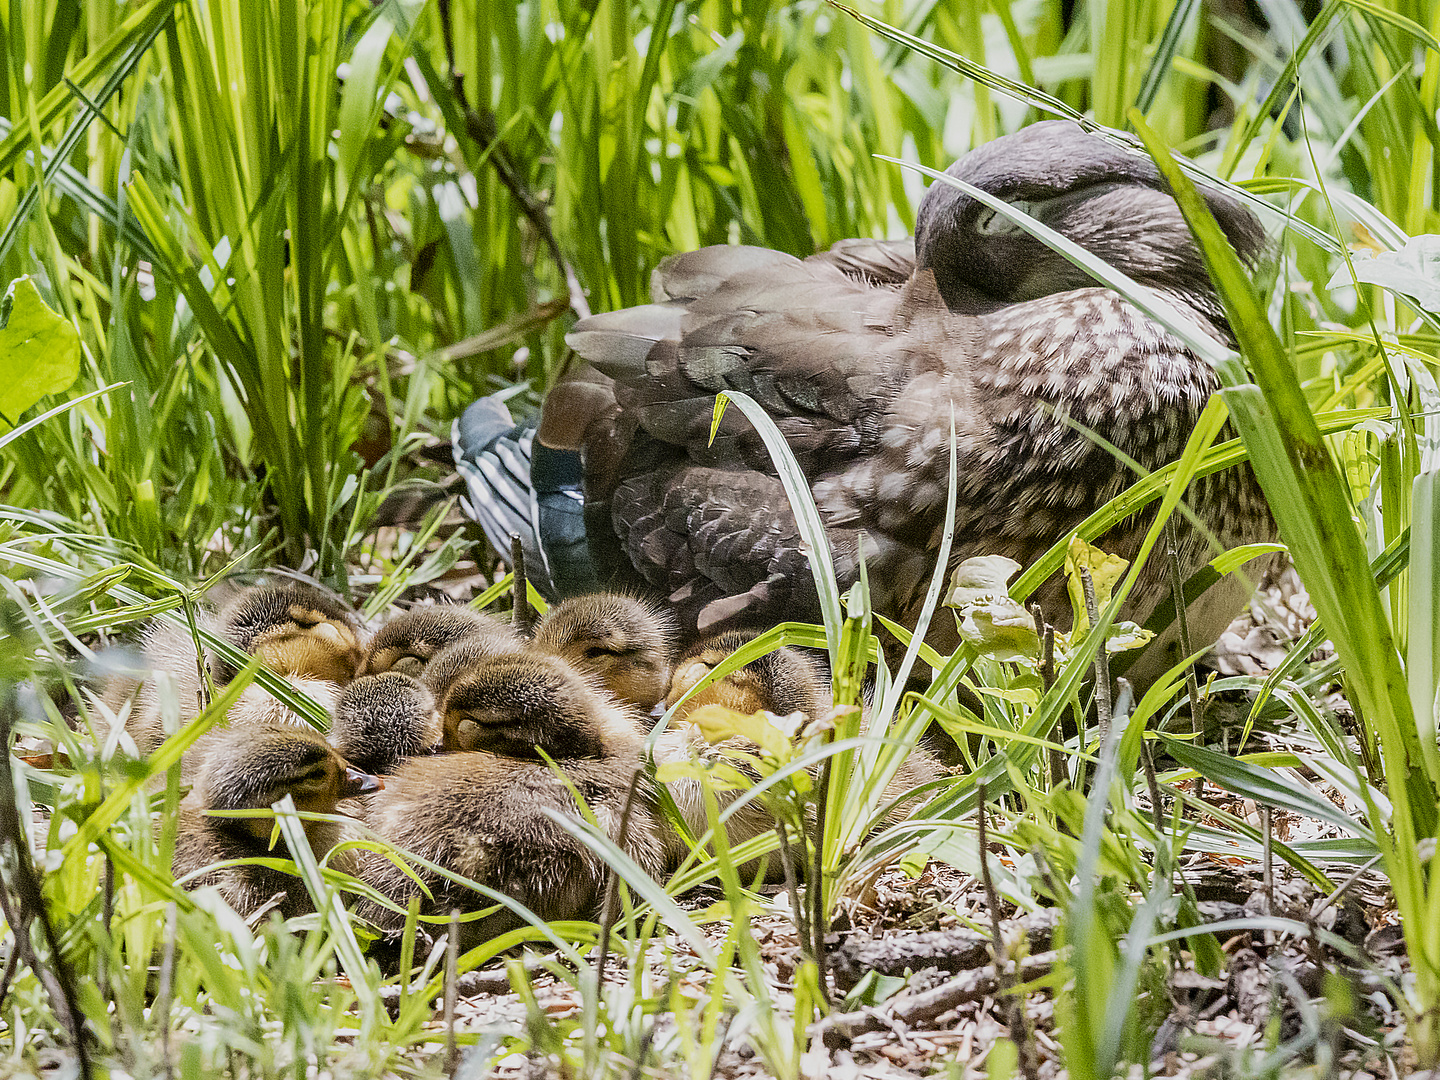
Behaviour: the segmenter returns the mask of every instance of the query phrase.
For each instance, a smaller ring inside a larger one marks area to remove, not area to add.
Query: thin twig
[[[14,870],[14,881],[0,881],[0,910],[11,931],[15,948],[30,967],[49,995],[52,1010],[69,1035],[75,1052],[82,1080],[89,1080],[93,1074],[76,987],[58,942],[31,857],[30,844],[19,814],[17,795],[10,768],[0,768],[0,857],[8,847],[10,858],[0,860]],[[8,763],[14,719],[17,713],[14,684],[5,684],[0,694],[0,749]],[[42,963],[31,938],[31,921],[37,922],[51,961]]]
[[[591,314],[585,294],[571,265],[563,255],[549,220],[546,206],[529,188],[511,158],[508,149],[498,138],[499,125],[495,114],[486,106],[472,107],[467,98],[462,75],[456,70],[449,0],[441,0],[438,6],[447,63],[447,74],[453,91],[462,108],[466,134],[479,146],[483,158],[488,161],[548,250],[553,262],[565,280],[571,308],[579,319],[587,318]]]
[[[809,952],[811,947],[808,929],[799,895],[799,882],[795,870],[793,854],[783,822],[776,820],[776,832],[779,839],[782,867],[785,877],[786,888],[790,898],[797,936],[803,951]]]
[[[1142,742],[1141,751],[1141,761],[1143,766],[1147,788],[1149,792],[1152,804],[1152,816],[1157,832],[1164,834],[1164,819],[1162,810],[1161,793],[1150,744]]]
[[[608,874],[601,921],[596,970],[597,995],[603,985],[608,957],[611,931],[618,912],[619,887],[620,877],[612,868]],[[637,769],[633,774],[620,819],[617,839],[623,850],[628,834],[628,827],[633,804],[643,774],[643,770]]]
[[[1095,700],[1099,733],[1099,744],[1102,749],[1108,744],[1112,716],[1111,709],[1112,705],[1107,644],[1102,640],[1096,652],[1095,666],[1096,674]],[[1080,571],[1085,602],[1091,633],[1096,632],[1099,615],[1093,580],[1088,568],[1082,567]]]
[[[1384,855],[1380,852],[1359,867],[1327,896],[1317,901],[1310,911],[1310,917],[1313,921],[1346,892],[1367,872],[1382,860]]]
[[[528,597],[528,582],[523,545],[519,534],[512,532],[511,537],[513,611],[512,624],[516,631],[528,635],[532,629],[531,610]]]
[[[7,957],[3,975],[0,975],[0,1007],[2,1007],[18,967],[20,950],[12,947]]]
[[[1188,658],[1193,655],[1173,516],[1166,523],[1169,574],[1180,648],[1182,657]],[[1187,666],[1186,680],[1191,709],[1192,732],[1198,736],[1203,732],[1203,708],[1193,662]],[[1203,796],[1204,777],[1196,777],[1196,797]]]
[[[459,1062],[455,1034],[456,989],[459,946],[459,925],[460,910],[457,906],[451,910],[447,945],[444,996],[444,1022],[446,1030],[446,1074],[453,1077]]]
[[[994,958],[1001,995],[1007,1000],[1007,1022],[1012,1040],[1018,1048],[1022,1070],[1027,1080],[1036,1080],[1038,1070],[1025,1011],[1024,995],[1018,991],[1018,963],[1012,977],[1008,952],[1004,944],[999,915],[1000,901],[989,867],[985,784],[981,780],[977,786],[978,809],[977,820],[980,872],[990,917]]]
[[[1054,627],[1045,621],[1042,608],[1038,602],[1030,605],[1029,609],[1035,624],[1036,632],[1042,643],[1040,672],[1044,692],[1048,693],[1054,682]],[[1063,752],[1053,749],[1048,752],[1052,788],[1058,788],[1068,780]],[[1055,741],[1064,744],[1063,709],[1056,719]]]

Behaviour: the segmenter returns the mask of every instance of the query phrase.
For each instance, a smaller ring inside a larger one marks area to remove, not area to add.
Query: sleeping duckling
[[[431,660],[444,648],[469,637],[479,637],[492,641],[498,652],[520,647],[523,640],[507,623],[464,606],[452,604],[429,604],[416,606],[392,619],[377,631],[368,648],[359,673],[373,675],[393,670],[418,679]]]
[[[828,711],[831,703],[829,683],[822,665],[816,658],[788,645],[767,654],[713,683],[687,702],[680,719],[706,704],[718,704],[747,715],[763,710],[784,716],[798,711],[815,718]],[[693,645],[678,660],[665,700],[667,709],[673,707],[680,697],[729,656],[753,639],[754,634],[741,631],[728,631]]]
[[[390,775],[404,759],[429,753],[440,745],[442,729],[433,694],[417,680],[395,669],[380,674],[359,676],[345,688],[335,706],[330,740],[342,757],[364,771],[381,775]]]
[[[548,750],[604,831],[651,875],[661,871],[662,833],[653,793],[641,770],[642,726],[635,718],[558,660],[538,655],[496,658],[473,666],[450,687],[444,700],[445,748],[459,752],[405,760],[367,809],[368,826],[398,847],[516,899],[546,921],[593,917],[602,897],[607,868],[604,861],[547,815],[546,810],[577,819],[581,810],[566,783],[538,756],[537,746]],[[424,900],[423,914],[444,916],[454,907],[473,912],[492,906],[489,899],[419,866],[414,869],[433,898]],[[360,876],[402,908],[420,889],[415,880],[380,855],[362,854]],[[525,924],[504,907],[480,921],[461,922],[464,949]],[[357,912],[389,933],[400,929],[402,917],[372,902],[361,902]],[[637,772],[640,776],[623,836],[620,824]]]
[[[196,788],[182,804],[172,870],[177,879],[221,861],[254,858],[286,858],[287,851],[270,849],[273,819],[212,817],[210,812],[264,809],[290,794],[298,811],[335,814],[339,800],[378,791],[383,785],[377,778],[349,765],[315,731],[282,725],[244,726],[226,730],[204,765]],[[246,918],[277,895],[279,913],[287,918],[314,910],[305,886],[293,875],[261,866],[243,865],[213,870],[186,883],[187,888],[215,885],[230,906]],[[339,840],[340,825],[330,822],[305,821],[305,833],[317,858],[323,858]]]
[[[669,619],[642,601],[618,593],[598,593],[564,600],[552,606],[535,626],[533,648],[558,656],[580,672],[595,676],[617,700],[648,712],[663,698],[670,681],[674,649],[674,629]]]
[[[324,680],[344,684],[354,677],[362,657],[354,615],[337,599],[315,587],[294,581],[244,589],[220,610],[218,618],[221,635],[244,652],[262,657],[267,667],[280,674]],[[238,672],[218,657],[210,657],[212,679],[218,684],[227,683]]]
[[[360,655],[356,621],[341,603],[316,587],[291,582],[242,588],[218,612],[201,614],[204,627],[239,649],[261,657],[267,667],[329,709],[341,686],[353,677]],[[185,629],[159,622],[147,632],[144,648],[148,669],[166,674],[176,695],[182,724],[198,715],[202,685],[193,640]],[[156,682],[150,678],[141,689],[127,728],[142,755],[153,752],[166,737]],[[250,686],[229,714],[228,723],[297,723],[301,720],[260,686]],[[236,668],[221,658],[207,653],[205,660],[213,683],[219,688],[236,676]],[[191,769],[199,755],[193,749],[186,757]]]
[[[442,703],[449,688],[476,666],[493,659],[521,654],[527,647],[528,641],[505,624],[496,622],[499,631],[489,630],[464,637],[448,645],[435,654],[417,678],[434,694],[437,701]]]
[[[496,755],[539,760],[541,751],[555,759],[602,759],[629,752],[642,744],[644,731],[640,717],[617,702],[585,676],[557,658],[538,653],[496,657],[468,668],[450,684],[440,702],[445,751],[486,750]]]
[[[685,721],[697,708],[714,703],[747,715],[764,710],[782,717],[798,711],[813,719],[826,716],[832,708],[831,690],[822,661],[805,652],[789,646],[774,650],[711,684],[684,704],[672,719],[672,726],[660,737],[655,752],[657,760],[688,760],[692,754],[711,759],[718,753]],[[666,703],[668,708],[728,656],[755,636],[742,631],[729,631],[690,647],[678,662]],[[920,799],[901,800],[901,796],[945,775],[943,767],[925,750],[915,746],[886,787],[882,803],[896,801],[886,816],[891,823],[904,818]],[[692,834],[700,836],[709,826],[699,780],[686,778],[666,785]],[[727,818],[727,836],[732,846],[773,829],[776,821],[756,799],[751,801]],[[686,845],[675,835],[669,854],[673,864],[687,853]],[[740,793],[718,792],[722,809],[738,798]],[[748,749],[751,743],[736,739],[737,748]],[[862,723],[862,732],[868,725],[868,716]]]

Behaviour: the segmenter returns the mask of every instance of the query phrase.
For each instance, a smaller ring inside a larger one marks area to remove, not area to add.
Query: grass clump
[[[1076,1077],[1147,1068],[1173,1013],[1176,967],[1212,978],[1239,962],[1220,947],[1234,933],[1324,952],[1320,986],[1215,1067],[1243,1076],[1440,1058],[1440,930],[1431,868],[1440,780],[1435,719],[1440,633],[1436,612],[1437,306],[1425,235],[1436,227],[1434,13],[1333,0],[1307,19],[1294,4],[1266,5],[1269,32],[1191,2],[840,6],[649,2],[248,3],[10,4],[0,54],[0,270],[13,287],[0,344],[0,714],[7,740],[48,740],[68,767],[11,759],[3,870],[10,948],[0,990],[13,1070],[97,1063],[136,1076],[427,1075],[445,1068],[447,1030],[431,1023],[448,958],[407,934],[409,979],[387,981],[342,909],[355,885],[316,861],[282,806],[275,857],[291,862],[322,915],[248,925],[211,896],[171,880],[180,751],[224,712],[223,695],[143,766],[126,757],[117,718],[95,694],[110,645],[157,616],[192,628],[203,583],[232,569],[281,564],[315,573],[377,615],[408,590],[491,568],[440,505],[408,532],[370,527],[378,506],[402,484],[434,489],[444,478],[419,452],[471,398],[505,384],[539,394],[567,362],[562,337],[573,316],[645,301],[649,271],[668,252],[739,240],[805,255],[840,238],[907,231],[922,181],[876,154],[938,169],[967,148],[1043,115],[1068,115],[1136,133],[1178,192],[1236,331],[1236,349],[1215,350],[1224,386],[1178,462],[1137,482],[1078,531],[1088,541],[1149,503],[1159,503],[1144,551],[1053,665],[975,641],[944,657],[870,612],[865,584],[840,594],[818,515],[779,433],[743,394],[729,397],[765,437],[811,547],[825,625],[775,627],[728,666],[782,643],[828,649],[835,674],[835,724],[763,762],[764,783],[739,797],[766,801],[782,828],[732,850],[719,827],[670,881],[649,880],[596,828],[573,826],[623,877],[605,922],[528,929],[455,959],[458,980],[527,939],[545,952],[506,958],[514,1022],[457,1036],[469,1070],[518,1051],[563,1075],[728,1074],[746,1054],[780,1077],[828,1065],[823,1033],[892,987],[845,991],[828,976],[825,937],[888,868],[950,863],[1019,912],[1058,908],[1057,954],[1030,984],[1001,964],[1011,1000],[1053,1000],[1056,1021],[1041,1039],[1010,1013],[1013,1050],[990,1051],[997,1074],[1051,1057]],[[1088,686],[1122,598],[1197,476],[1249,459],[1320,621],[1268,676],[1229,676],[1190,693],[1182,660],[1139,699],[1096,711]],[[1188,874],[1214,853],[1294,875],[1342,903],[1353,871],[1381,860],[1409,955],[1403,984],[1315,921],[1275,911],[1217,922],[1203,914]],[[883,825],[885,787],[929,723],[954,735],[965,765],[905,824]],[[1238,267],[1185,176],[1234,185],[1278,238],[1272,271],[1256,280]],[[1325,838],[1287,838],[1198,794],[1197,786],[1331,827]],[[795,883],[773,911],[744,868],[759,855],[784,860]],[[1246,703],[1223,754],[1194,733],[1225,696]],[[1073,538],[1063,536],[1009,588],[1017,602],[1062,565]],[[759,930],[785,919],[794,968],[778,980]],[[1358,987],[1384,996],[1403,1024],[1378,1031]],[[946,619],[947,581],[935,581],[926,617]],[[226,693],[274,677],[250,667]],[[506,584],[486,580],[480,606],[502,599]],[[866,731],[855,705],[873,687]],[[1324,782],[1337,803],[1295,783]]]

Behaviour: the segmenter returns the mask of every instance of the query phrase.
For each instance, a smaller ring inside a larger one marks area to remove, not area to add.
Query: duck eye
[[[1017,233],[1022,231],[1018,225],[992,208],[986,206],[976,220],[976,231],[984,235],[1003,235]],[[1032,203],[1022,200],[1015,200],[1010,203],[1015,209],[1033,217]]]
[[[585,652],[586,659],[595,660],[605,656],[615,655],[613,650],[598,645],[587,648]]]

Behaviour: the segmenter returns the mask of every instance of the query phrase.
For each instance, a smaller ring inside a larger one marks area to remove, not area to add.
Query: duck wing
[[[810,260],[831,263],[848,276],[872,285],[901,286],[913,275],[916,263],[914,238],[907,237],[901,240],[882,241],[862,239],[846,239],[836,242],[828,251],[812,256]]]
[[[688,461],[774,471],[760,438],[738,412],[728,412],[712,445],[710,435],[715,394],[726,391],[743,391],[757,400],[775,420],[807,472],[862,454],[874,447],[880,414],[903,378],[903,344],[890,331],[902,291],[890,285],[875,286],[843,269],[826,255],[805,260],[759,248],[712,247],[666,259],[655,273],[651,291],[661,302],[583,319],[566,338],[572,348],[612,381],[619,415],[632,423],[635,435],[676,448]],[[638,457],[653,456],[653,448],[637,444]],[[586,492],[607,493],[589,482]]]

